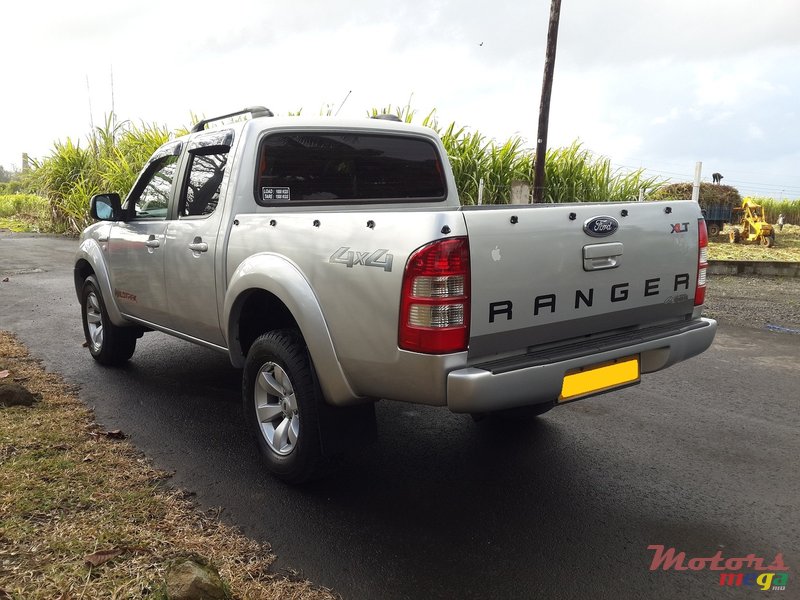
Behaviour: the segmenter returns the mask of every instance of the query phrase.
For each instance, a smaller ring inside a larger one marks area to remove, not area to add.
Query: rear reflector
[[[704,304],[706,289],[708,261],[708,235],[705,220],[701,218],[698,221],[698,271],[695,296],[694,301],[694,306],[699,306]]]
[[[457,237],[431,243],[415,251],[407,261],[402,286],[398,343],[401,349],[422,353],[441,354],[464,351],[468,347],[470,304],[469,294],[470,278],[470,266],[468,242],[466,237]]]

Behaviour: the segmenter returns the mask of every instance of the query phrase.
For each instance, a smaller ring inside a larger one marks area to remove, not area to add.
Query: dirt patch
[[[705,315],[718,320],[721,323],[734,326],[776,331],[790,334],[794,331],[800,332],[800,278],[724,276],[710,276],[708,282],[705,310]]]

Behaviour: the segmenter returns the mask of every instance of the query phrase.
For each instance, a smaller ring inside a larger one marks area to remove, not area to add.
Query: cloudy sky
[[[351,90],[339,115],[361,117],[369,107],[412,103],[420,117],[435,107],[441,123],[454,121],[501,140],[517,133],[534,145],[550,0],[511,1],[245,0],[174,2],[159,0],[93,0],[73,2],[43,0],[16,3],[5,8],[0,46],[3,67],[0,97],[0,166],[18,169],[23,151],[35,157],[47,156],[55,140],[82,139],[112,109],[112,69],[114,106],[119,118],[165,124],[172,128],[190,123],[190,112],[209,116],[260,103],[280,114],[300,110],[312,117],[330,105],[336,110]],[[622,169],[643,167],[664,178],[691,180],[696,161],[702,161],[704,180],[717,171],[745,194],[800,198],[800,8],[799,0],[563,0],[549,134],[550,147],[578,140]]]

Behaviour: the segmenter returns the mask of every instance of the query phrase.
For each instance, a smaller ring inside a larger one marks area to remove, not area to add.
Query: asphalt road
[[[173,483],[195,493],[202,507],[222,507],[222,517],[256,539],[270,543],[278,557],[277,568],[297,571],[317,584],[334,588],[344,598],[637,598],[766,597],[799,598],[800,425],[800,335],[721,326],[714,346],[704,355],[647,378],[640,386],[561,407],[532,423],[498,428],[441,410],[381,401],[378,406],[379,440],[351,456],[337,476],[302,488],[291,488],[264,474],[244,430],[240,412],[240,375],[224,356],[157,333],[146,334],[128,367],[112,370],[96,365],[82,344],[79,309],[72,285],[73,239],[0,234],[0,291],[0,329],[13,330],[45,365],[80,386],[80,393],[105,427],[122,429],[158,467],[175,472]],[[673,547],[691,557],[709,557],[721,550],[724,557],[763,556],[769,563],[779,551],[790,569],[786,591],[762,592],[756,589],[721,589],[717,571],[649,571],[653,554],[648,545]]]

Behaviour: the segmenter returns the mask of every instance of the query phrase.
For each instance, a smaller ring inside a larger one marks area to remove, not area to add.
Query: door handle
[[[155,236],[150,235],[152,236],[145,242],[146,247],[151,248],[158,248],[160,245],[159,239],[155,239]]]
[[[187,246],[194,252],[206,252],[208,249],[208,244],[202,241],[202,237],[195,237],[192,243]]]

